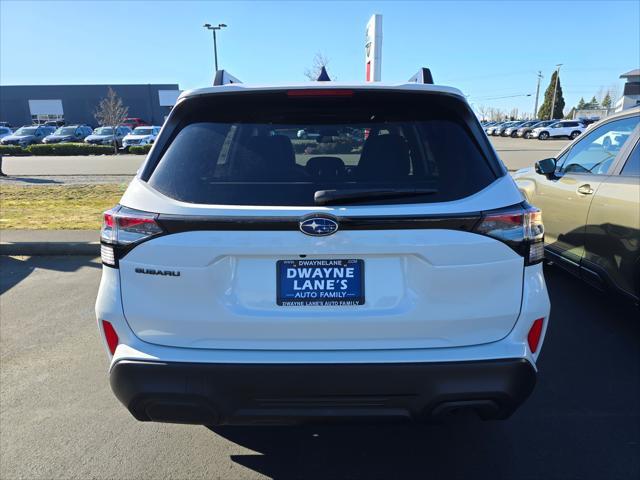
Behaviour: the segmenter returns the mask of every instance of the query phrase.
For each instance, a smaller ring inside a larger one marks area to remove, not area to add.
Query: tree
[[[552,116],[551,113],[551,105],[553,101],[554,92],[554,88],[556,88],[556,80],[558,73],[556,70],[552,75],[548,86],[545,92],[543,103],[538,112],[538,118],[542,120],[549,119],[559,119],[563,118],[563,111],[565,104],[563,96],[561,83],[558,77],[554,109]]]
[[[111,87],[108,87],[107,96],[101,100],[95,111],[94,116],[100,125],[111,127],[114,129],[118,128],[128,116],[128,107],[124,106],[122,101]],[[114,152],[117,153],[117,142],[114,130],[113,140]]]
[[[608,109],[611,108],[612,104],[612,99],[610,95],[609,91],[607,91],[606,94],[601,103],[603,107]]]
[[[490,120],[495,121],[501,121],[505,119],[506,117],[505,113],[501,110],[496,108],[491,108]]]
[[[480,105],[476,107],[479,114],[480,114],[481,120],[487,120],[487,117],[489,117],[491,113],[491,108],[484,105]]]
[[[618,84],[614,83],[613,82],[608,89],[608,93],[609,93],[613,104],[619,99],[620,95],[620,88]]]
[[[595,94],[590,101],[587,104],[586,103],[584,108],[587,109],[596,109],[600,106],[598,101],[597,100]]]
[[[305,69],[304,74],[307,79],[311,81],[316,81],[323,67],[324,67],[327,72],[332,80],[336,80],[336,77],[329,73],[328,64],[329,66],[329,59],[319,51],[314,56],[311,68]]]
[[[583,97],[581,97],[576,108],[577,110],[581,110],[585,109],[586,102],[585,102]]]
[[[567,119],[573,119],[575,115],[576,109],[574,106],[565,116],[564,118]]]

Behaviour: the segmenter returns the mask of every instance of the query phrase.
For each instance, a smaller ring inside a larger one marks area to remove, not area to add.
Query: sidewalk
[[[83,255],[100,256],[99,234],[98,230],[0,230],[0,255]]]

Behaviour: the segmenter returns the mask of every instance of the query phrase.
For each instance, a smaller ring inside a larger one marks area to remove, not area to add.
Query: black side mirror
[[[556,164],[557,162],[555,158],[546,158],[535,163],[535,169],[536,173],[546,176],[547,178],[551,178],[555,176]]]

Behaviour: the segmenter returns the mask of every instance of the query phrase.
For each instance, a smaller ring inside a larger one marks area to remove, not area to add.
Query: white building
[[[635,106],[640,105],[640,69],[636,69],[620,75],[620,78],[626,79],[626,83],[625,83],[622,97],[615,103],[615,111],[618,112]]]

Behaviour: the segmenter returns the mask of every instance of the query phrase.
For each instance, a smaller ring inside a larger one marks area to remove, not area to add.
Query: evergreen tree
[[[556,78],[559,72],[555,71],[551,77],[549,85],[545,91],[543,103],[538,112],[538,118],[542,120],[551,119],[563,119],[563,111],[565,104],[563,96],[561,83],[559,78],[558,78],[555,102],[553,114],[551,117],[551,105],[553,101],[554,89],[556,86]]]
[[[577,110],[581,110],[584,109],[586,104],[583,97],[581,97],[576,108]]]
[[[612,99],[610,94],[608,90],[603,100],[602,101],[602,107],[607,108],[611,108],[612,104]]]
[[[566,115],[564,118],[567,119],[573,119],[576,111],[576,109],[574,106]]]

